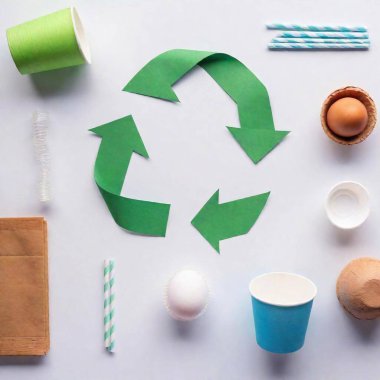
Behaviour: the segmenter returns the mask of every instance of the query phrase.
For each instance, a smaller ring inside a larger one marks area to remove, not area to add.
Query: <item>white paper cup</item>
[[[332,224],[341,229],[345,229],[347,230],[356,228],[362,224],[368,217],[370,211],[369,202],[369,198],[367,190],[361,184],[354,182],[347,181],[343,182],[340,182],[331,189],[327,197],[326,206],[326,212],[328,217]]]

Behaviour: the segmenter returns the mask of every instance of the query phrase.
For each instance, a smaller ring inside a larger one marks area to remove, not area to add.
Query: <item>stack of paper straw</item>
[[[367,50],[370,46],[368,31],[365,26],[341,26],[309,25],[287,24],[274,23],[266,25],[267,29],[274,30],[279,30],[283,31],[268,44],[268,48],[272,50],[291,50],[296,49],[300,50],[309,49],[328,49],[341,50],[343,49],[354,50],[358,49],[363,50]]]
[[[114,271],[115,263],[113,259],[105,259],[104,262],[104,345],[106,349],[110,352],[114,352],[115,342],[115,313],[114,309],[115,301],[115,273]]]

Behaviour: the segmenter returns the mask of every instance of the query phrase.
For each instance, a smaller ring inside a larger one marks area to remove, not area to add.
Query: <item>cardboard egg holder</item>
[[[376,124],[377,118],[376,106],[374,102],[367,92],[360,88],[351,86],[338,89],[330,94],[324,102],[321,111],[321,121],[323,130],[330,139],[337,143],[345,145],[352,145],[357,144],[365,140],[372,132]],[[368,115],[368,120],[367,125],[363,131],[357,135],[352,137],[344,137],[336,134],[328,127],[327,120],[327,113],[332,104],[338,100],[346,97],[350,97],[355,98],[361,102],[366,108]]]

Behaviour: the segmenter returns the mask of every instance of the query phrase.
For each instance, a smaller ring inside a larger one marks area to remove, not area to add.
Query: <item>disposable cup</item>
[[[284,354],[293,352],[299,350],[304,344],[308,324],[313,302],[317,292],[317,288],[313,282],[305,277],[296,274],[281,272],[274,272],[261,275],[253,279],[249,286],[252,302],[256,339],[258,345],[265,350],[274,353]]]
[[[78,65],[91,62],[90,51],[80,19],[74,6],[24,23],[7,29],[7,38],[10,51],[16,66],[21,74],[29,74]]]
[[[331,189],[327,197],[326,206],[326,212],[328,217],[332,224],[341,229],[353,229],[360,226],[368,218],[370,210],[368,193],[364,186],[358,183],[349,181],[340,182]]]

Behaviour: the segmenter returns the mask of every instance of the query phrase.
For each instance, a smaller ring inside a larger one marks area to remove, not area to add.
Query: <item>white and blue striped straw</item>
[[[339,32],[367,32],[367,26],[353,26],[331,25],[332,26],[326,25],[308,25],[302,24],[270,23],[266,24],[267,29],[276,30],[283,30],[306,31],[319,31],[330,32],[334,31]]]
[[[302,50],[323,49],[346,50],[366,50],[369,48],[369,44],[362,44],[348,43],[344,44],[324,43],[269,43],[267,47],[271,50]]]
[[[291,31],[287,31],[279,34],[277,37],[282,38],[333,38],[356,39],[364,39],[369,38],[368,33],[354,32],[313,32]]]
[[[342,39],[327,38],[323,39],[319,38],[273,38],[270,43],[329,43],[344,44],[348,43],[363,44],[370,44],[370,40],[368,39],[346,39],[340,38]]]

